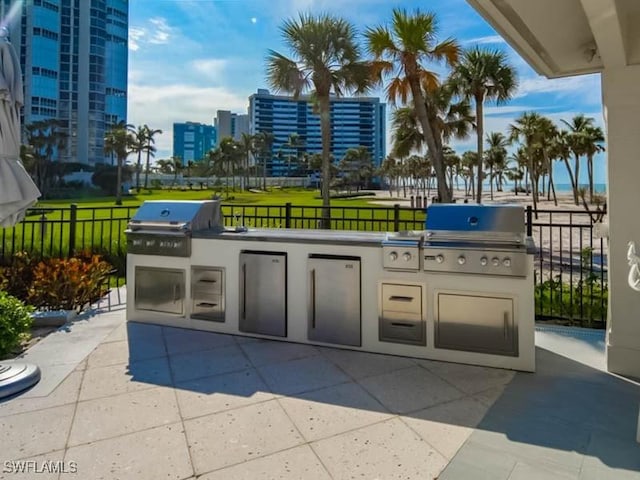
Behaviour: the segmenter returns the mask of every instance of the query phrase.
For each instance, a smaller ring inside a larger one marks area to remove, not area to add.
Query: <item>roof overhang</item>
[[[640,1],[631,0],[467,0],[539,74],[552,78],[602,72],[606,68],[640,64],[640,30],[633,26],[640,24]]]

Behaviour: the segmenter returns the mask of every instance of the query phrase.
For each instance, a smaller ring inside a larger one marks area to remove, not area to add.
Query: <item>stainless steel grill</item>
[[[440,272],[454,272],[485,275],[493,275],[523,277],[527,275],[527,260],[526,235],[524,209],[520,206],[504,205],[475,205],[435,204],[427,208],[425,239],[423,243],[423,267],[425,271]]]
[[[210,200],[206,201],[147,201],[138,210],[127,226],[126,230],[128,253],[137,254],[186,257],[191,256],[191,236],[193,232],[207,229],[212,230],[224,230],[224,223],[219,200]]]

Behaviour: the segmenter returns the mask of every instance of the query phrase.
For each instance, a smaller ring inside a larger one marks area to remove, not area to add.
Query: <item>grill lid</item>
[[[219,200],[193,201],[144,201],[128,224],[129,231],[136,231],[145,230],[152,231],[180,231],[185,233],[212,228],[223,228],[223,221]]]
[[[525,238],[525,222],[524,207],[516,205],[489,205],[447,204],[433,204],[428,207],[425,225],[427,240],[431,242],[448,241],[505,244],[524,244]]]

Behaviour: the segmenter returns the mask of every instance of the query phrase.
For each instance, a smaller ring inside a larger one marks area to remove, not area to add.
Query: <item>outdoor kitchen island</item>
[[[429,359],[529,371],[535,369],[533,283],[533,257],[524,250],[513,252],[514,261],[501,252],[495,275],[450,271],[441,267],[448,264],[447,256],[430,250],[438,247],[425,240],[424,232],[389,233],[290,229],[235,229],[206,228],[192,230],[189,256],[128,253],[127,320],[223,333]],[[477,252],[486,268],[491,268],[491,252]],[[468,258],[473,261],[475,252],[469,251]]]

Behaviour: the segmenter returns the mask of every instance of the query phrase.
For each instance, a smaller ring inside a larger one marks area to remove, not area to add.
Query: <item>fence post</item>
[[[394,204],[394,225],[393,227],[395,232],[398,232],[400,229],[400,205],[398,204]]]
[[[527,205],[526,210],[526,232],[528,237],[532,237],[532,207],[531,205]]]
[[[291,226],[291,212],[292,204],[288,201],[285,205],[285,228],[290,230]]]
[[[70,207],[69,233],[69,247],[68,256],[71,257],[73,256],[75,249],[76,232],[77,212],[77,204],[71,204]]]

